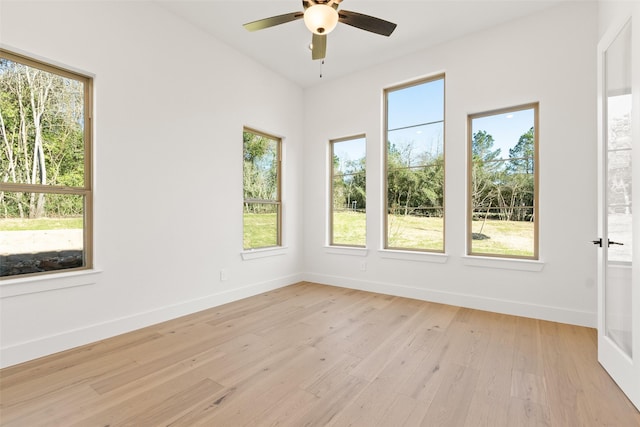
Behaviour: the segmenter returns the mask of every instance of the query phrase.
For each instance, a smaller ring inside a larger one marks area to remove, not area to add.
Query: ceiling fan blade
[[[315,60],[320,59],[324,59],[326,55],[326,48],[327,38],[326,34],[320,35],[314,33],[312,37],[312,59]]]
[[[285,14],[271,17],[247,23],[243,25],[248,31],[255,31],[263,29],[282,24],[293,21],[303,18],[304,14],[303,12],[294,12]]]
[[[364,30],[389,37],[395,29],[397,25],[388,21],[377,18],[367,15],[345,10],[339,10],[339,21],[345,24]]]

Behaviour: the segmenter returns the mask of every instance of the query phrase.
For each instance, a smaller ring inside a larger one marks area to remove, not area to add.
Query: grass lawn
[[[0,218],[0,231],[15,231],[38,230],[72,229],[83,229],[83,217],[66,217],[64,218],[45,218],[31,219],[9,218],[8,219]]]
[[[245,212],[243,217],[244,225],[243,247],[246,249],[253,248],[259,248],[277,246],[277,214],[273,213],[257,214]]]
[[[472,222],[472,229],[473,233],[479,233],[490,238],[481,240],[472,240],[472,252],[475,254],[488,254],[526,256],[534,256],[534,223],[525,221],[512,221],[488,220],[483,224],[482,220]]]
[[[396,215],[388,215],[388,247],[400,249],[423,249],[439,251],[443,251],[443,233],[444,223],[443,218]]]
[[[335,212],[333,218],[333,230],[334,228],[333,244],[338,245],[366,246],[366,214],[352,211],[343,211],[341,212]]]
[[[480,233],[488,238],[472,241],[472,251],[476,254],[508,255],[515,256],[533,256],[534,224],[529,222],[489,220],[483,225],[482,221],[473,221],[472,228],[474,233]],[[389,215],[389,248],[443,250],[442,238],[444,222],[442,218],[430,217],[404,216]],[[275,214],[244,214],[244,248],[277,246],[277,218]],[[335,212],[333,217],[334,235],[333,243],[339,245],[347,245],[362,246],[366,245],[366,214],[345,210],[344,212]]]
[[[534,226],[533,222],[524,222],[489,220],[483,225],[482,221],[474,221],[472,225],[473,232],[485,235],[489,239],[472,241],[473,253],[506,255],[533,256]],[[442,250],[442,241],[443,219],[439,218],[389,215],[389,247],[399,248]],[[277,214],[256,214],[244,213],[244,248],[277,246]],[[333,220],[334,230],[334,244],[364,246],[366,242],[366,214],[346,210],[345,212],[335,212]],[[72,229],[83,229],[83,217],[69,217],[71,218],[7,219],[0,218],[0,231]]]
[[[486,254],[520,256],[532,256],[534,245],[534,224],[530,222],[493,220],[486,222],[483,227],[482,221],[474,221],[472,225],[473,233],[480,233],[480,229],[488,239],[471,241],[473,252],[479,254]],[[444,223],[443,218],[431,217],[403,216],[389,215],[389,247],[396,248],[437,250],[443,250],[442,240]],[[340,244],[365,245],[365,214],[348,211],[334,213],[334,243]]]

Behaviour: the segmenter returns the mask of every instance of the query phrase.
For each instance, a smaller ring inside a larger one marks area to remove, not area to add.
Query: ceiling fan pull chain
[[[320,67],[320,73],[319,77],[321,78],[323,77],[322,68],[324,64],[325,60],[324,62],[324,58],[321,62]]]

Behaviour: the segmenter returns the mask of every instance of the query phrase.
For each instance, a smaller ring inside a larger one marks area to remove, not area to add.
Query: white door
[[[599,158],[599,237],[593,242],[599,246],[598,281],[598,360],[634,404],[640,409],[640,210],[634,217],[633,200],[640,202],[640,99],[639,89],[640,67],[638,67],[640,22],[640,16],[636,16],[607,31],[598,46]]]

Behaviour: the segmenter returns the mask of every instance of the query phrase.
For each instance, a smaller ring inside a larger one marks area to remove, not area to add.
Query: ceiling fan
[[[396,24],[374,17],[367,15],[345,10],[338,11],[338,7],[343,0],[302,0],[304,12],[294,12],[267,18],[247,23],[243,25],[248,31],[255,31],[297,20],[304,19],[305,24],[312,33],[312,41],[310,46],[313,60],[324,59],[326,55],[327,34],[332,31],[339,22],[367,31],[386,36],[390,36],[396,27]]]

